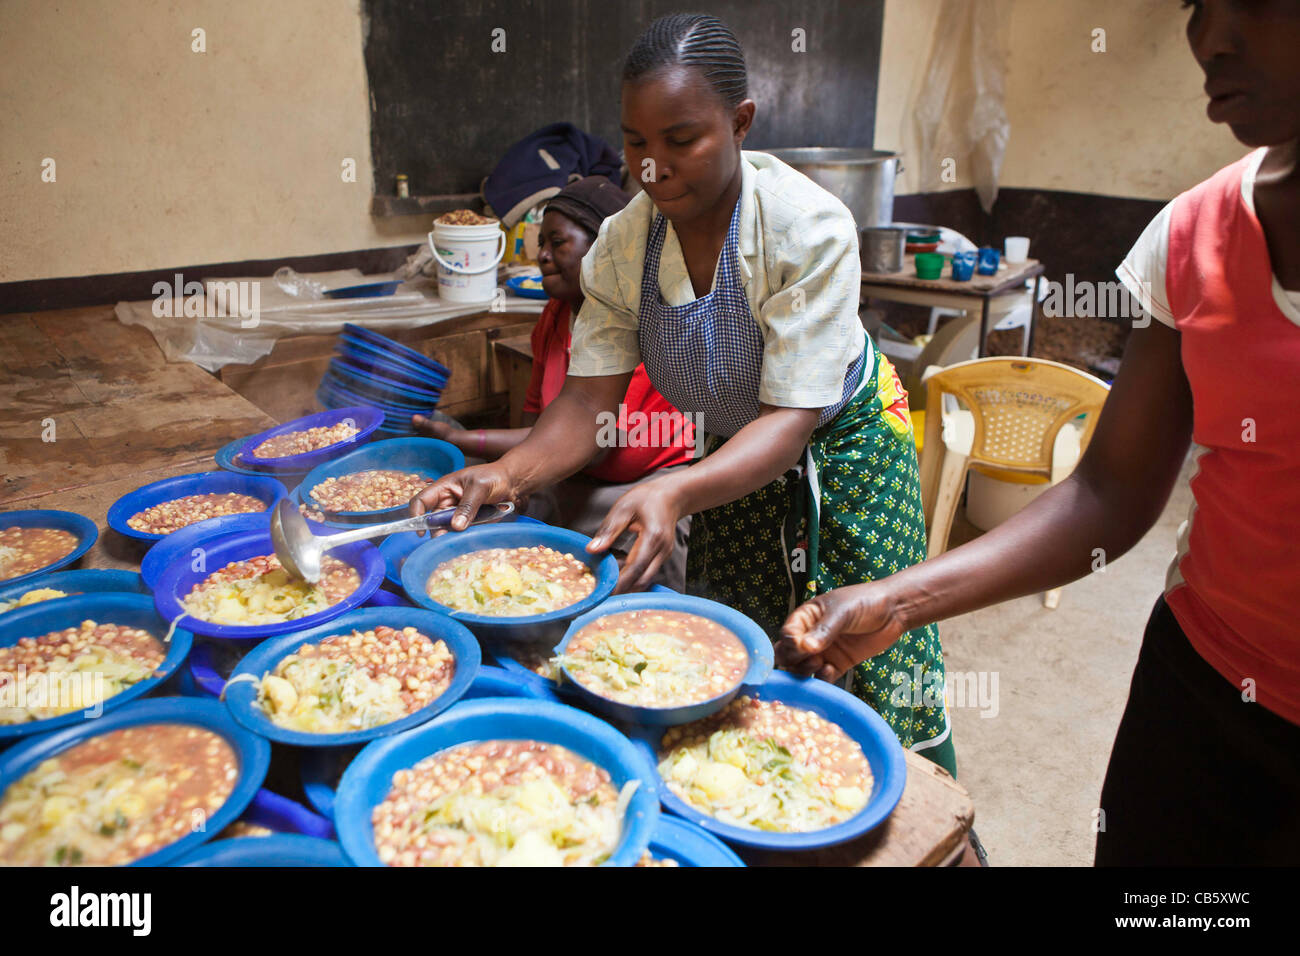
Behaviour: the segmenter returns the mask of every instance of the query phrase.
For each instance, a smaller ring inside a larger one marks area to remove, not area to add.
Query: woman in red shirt
[[[495,460],[525,439],[541,411],[557,397],[564,383],[569,363],[571,317],[579,311],[584,297],[579,281],[581,261],[596,237],[603,220],[625,207],[631,198],[603,176],[594,176],[573,182],[547,203],[540,231],[538,260],[544,289],[550,298],[532,333],[533,368],[523,410],[526,428],[466,430],[452,423],[414,416],[413,423],[418,432],[452,443],[472,458]],[[662,469],[684,466],[691,457],[694,444],[694,425],[653,388],[643,365],[637,367],[625,395],[616,428],[611,420],[607,433],[613,441],[580,473],[529,502],[528,514],[591,536],[596,533],[609,509],[631,486],[658,476]],[[690,517],[679,522],[673,557],[658,574],[657,583],[684,590],[686,541]],[[636,536],[629,532],[611,549],[621,563]]]
[[[975,541],[880,581],[834,590],[796,609],[786,623],[777,661],[830,679],[890,645],[907,629],[1075,580],[1089,572],[1098,548],[1111,562],[1135,544],[1157,520],[1194,442],[1193,508],[1179,535],[1178,552],[1146,630],[1095,818],[1098,865],[1295,864],[1300,856],[1300,297],[1300,0],[1200,0],[1189,4],[1188,40],[1206,76],[1209,117],[1256,151],[1175,199],[1148,228],[1118,272],[1155,321],[1135,324],[1121,369],[1086,453],[1073,474],[1006,523]]]

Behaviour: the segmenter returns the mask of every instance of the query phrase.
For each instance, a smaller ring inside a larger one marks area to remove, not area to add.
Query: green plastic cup
[[[931,280],[940,278],[946,261],[946,256],[936,253],[917,253],[915,257],[916,270],[918,278]]]

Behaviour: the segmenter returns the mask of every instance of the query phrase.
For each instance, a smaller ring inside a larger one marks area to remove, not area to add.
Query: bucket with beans
[[[660,817],[652,766],[630,741],[609,724],[574,708],[546,701],[491,698],[460,703],[438,719],[408,732],[371,742],[347,768],[340,783],[334,809],[341,845],[357,865],[428,866],[471,865],[635,865],[647,847]]]
[[[119,498],[108,510],[107,519],[109,526],[121,534],[142,540],[156,541],[190,526],[213,518],[244,514],[264,514],[288,493],[284,485],[274,477],[241,475],[225,471],[216,471],[199,474],[178,476],[147,484]]]
[[[186,629],[174,629],[158,614],[149,595],[112,592],[95,592],[43,601],[0,615],[0,742],[58,729],[117,708],[157,687],[181,666],[190,650],[193,635]]]
[[[94,721],[83,721],[18,745],[0,755],[0,865],[159,865],[195,849],[236,820],[258,791],[269,766],[270,744],[236,724],[219,702],[179,697],[133,702]]]
[[[452,705],[472,685],[481,661],[478,643],[465,626],[430,611],[407,607],[373,607],[354,610],[326,624],[262,643],[242,660],[226,684],[224,699],[236,721],[272,741],[306,747],[340,747],[398,733],[424,723]]]
[[[842,843],[864,834],[886,819],[901,797],[906,775],[903,751],[894,732],[872,708],[849,693],[826,682],[774,672],[762,686],[747,686],[721,710],[697,721],[666,728],[643,727],[635,733],[639,748],[657,765],[660,797],[666,809],[730,843],[776,850],[808,850]]]
[[[610,554],[596,555],[585,551],[590,539],[575,532],[544,525],[520,523],[475,527],[435,538],[410,553],[402,567],[402,584],[409,597],[421,606],[455,617],[482,639],[493,641],[535,641],[552,635],[558,640],[557,629],[609,597],[618,579],[618,563]]]

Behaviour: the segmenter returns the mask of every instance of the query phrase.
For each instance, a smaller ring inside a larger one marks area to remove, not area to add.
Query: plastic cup
[[[915,257],[915,263],[918,278],[932,280],[941,278],[945,258],[942,254],[934,253],[917,253]]]
[[[951,274],[954,281],[968,281],[972,279],[977,261],[977,253],[973,250],[953,253]]]
[[[1006,261],[1010,264],[1018,264],[1027,261],[1030,244],[1030,238],[1022,236],[1008,236],[1004,242],[1004,249]]]
[[[985,276],[995,275],[998,271],[1000,260],[1000,252],[994,247],[980,247],[978,251],[978,274]]]

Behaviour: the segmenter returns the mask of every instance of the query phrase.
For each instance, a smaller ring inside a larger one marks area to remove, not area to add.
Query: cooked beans
[[[128,526],[137,531],[156,534],[167,534],[203,520],[226,515],[263,512],[267,510],[267,504],[256,497],[237,493],[206,493],[186,496],[157,504],[143,510],[127,520]]]
[[[439,217],[436,222],[446,225],[481,225],[497,223],[497,219],[481,215],[469,209],[461,209],[448,212]]]
[[[255,625],[294,620],[319,612],[343,600],[360,586],[360,576],[355,568],[327,555],[322,561],[322,578],[316,585],[290,578],[274,554],[230,563],[194,586],[182,602],[186,612],[202,620],[220,624]]]
[[[140,628],[86,620],[77,627],[19,639],[14,645],[0,648],[0,725],[44,719],[88,708],[149,677],[162,663],[166,654],[164,643]]]
[[[603,617],[581,629],[571,640],[561,660],[574,680],[594,693],[622,703],[651,707],[681,706],[715,698],[740,684],[748,668],[749,658],[743,643],[728,628],[702,616],[674,611],[649,609],[620,612]]]
[[[635,867],[680,867],[679,862],[670,858],[656,858],[647,850],[638,861]]]
[[[309,495],[323,510],[331,512],[358,511],[373,511],[405,505],[421,490],[435,479],[417,474],[393,470],[366,470],[335,478],[331,477],[311,489]]]
[[[275,724],[310,733],[334,733],[377,726],[391,722],[429,705],[447,689],[454,675],[455,659],[444,641],[434,641],[412,626],[399,630],[382,625],[373,629],[331,636],[315,644],[305,644],[278,663],[273,673],[262,678],[258,701]]]
[[[79,540],[72,532],[61,529],[34,527],[11,527],[0,529],[0,581],[11,579],[39,570],[70,554],[78,546]]]
[[[603,861],[617,843],[622,825],[617,811],[618,795],[606,771],[560,746],[534,741],[496,740],[459,746],[427,758],[395,774],[389,794],[372,812],[376,849],[384,864],[403,866],[496,865],[522,864],[589,865]]]
[[[861,809],[872,789],[872,774],[860,746],[836,724],[808,711],[781,703],[741,696],[718,713],[684,726],[670,728],[661,739],[659,771],[672,791],[692,805],[731,824],[780,831],[805,831],[823,828],[845,820]]]
[[[238,758],[225,739],[207,730],[184,724],[157,724],[124,728],[97,736],[39,764],[0,796],[0,864],[25,866],[48,865],[120,865],[144,857],[203,827],[231,794],[238,772]]]
[[[544,546],[488,549],[463,555],[442,563],[433,570],[426,584],[428,594],[435,601],[455,610],[494,616],[532,616],[568,607],[591,594],[595,587],[595,577],[586,565],[572,555]]]
[[[252,456],[256,458],[273,458],[288,457],[322,449],[347,440],[358,434],[360,430],[355,425],[343,422],[327,427],[319,426],[300,431],[293,431],[274,436],[265,440],[252,450]]]

